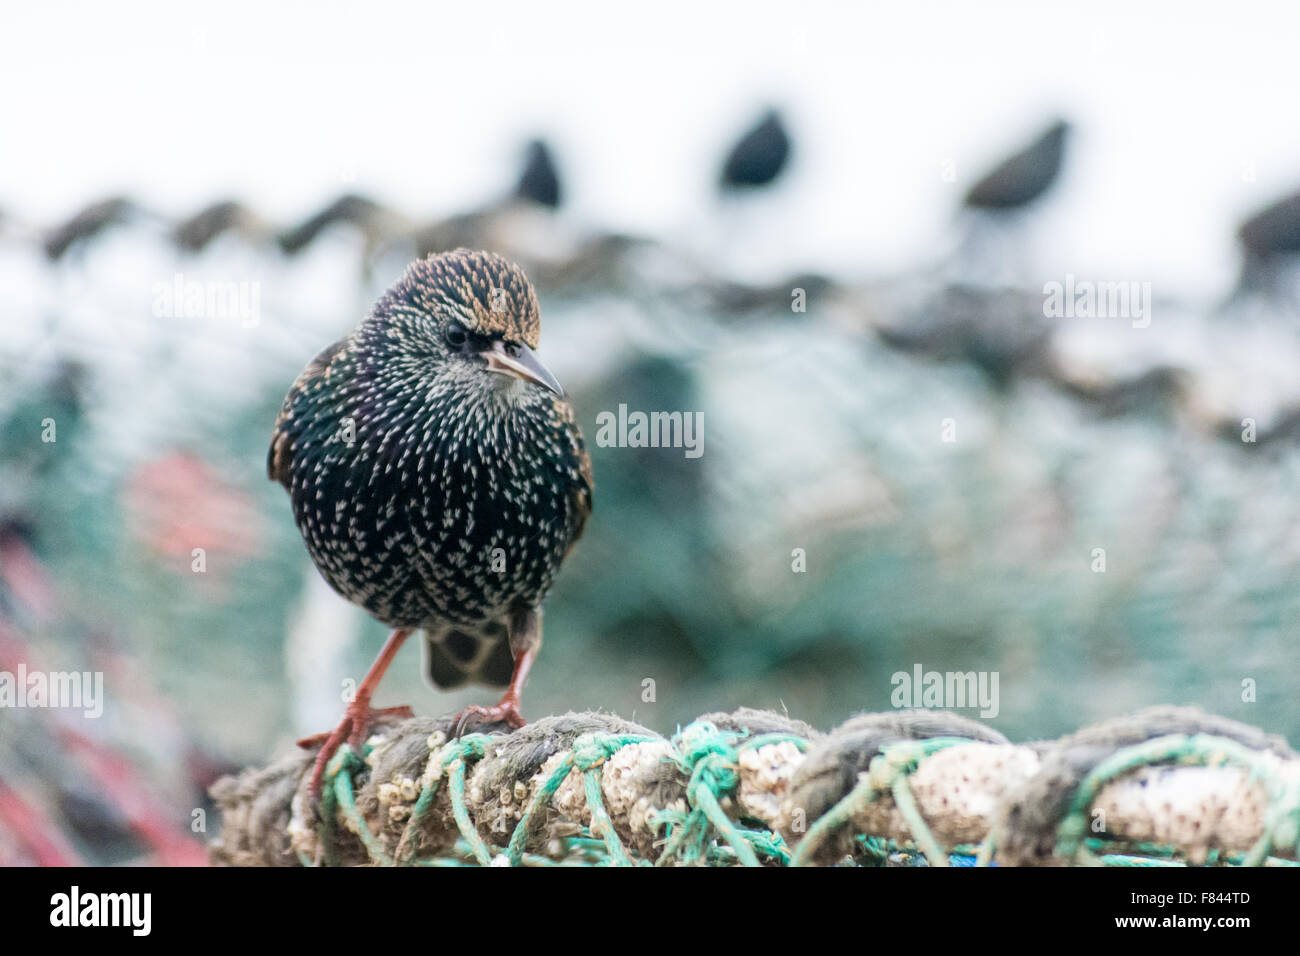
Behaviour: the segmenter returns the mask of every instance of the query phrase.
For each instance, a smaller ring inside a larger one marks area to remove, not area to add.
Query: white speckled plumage
[[[455,639],[452,654],[460,677],[498,685],[509,678],[509,655],[499,649],[513,609],[539,606],[591,509],[590,462],[568,402],[537,383],[489,371],[477,348],[497,341],[535,348],[540,330],[536,296],[520,269],[496,255],[459,250],[417,261],[349,336],[317,355],[292,386],[276,424],[268,459],[268,473],[289,491],[297,524],[313,561],[334,589],[392,628],[421,627],[436,645]],[[471,343],[457,350],[447,339],[453,325],[468,334]],[[438,684],[458,684],[456,673],[433,673]]]

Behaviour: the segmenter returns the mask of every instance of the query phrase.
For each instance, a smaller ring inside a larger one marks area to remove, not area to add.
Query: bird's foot
[[[368,709],[369,723],[373,724],[377,719],[394,718],[409,718],[414,717],[414,713],[410,706],[406,705],[392,707]],[[312,749],[323,744],[338,732],[338,727],[333,731],[320,733],[301,738],[295,744],[302,749]],[[349,721],[350,715],[345,714],[344,723]]]
[[[513,731],[523,727],[527,723],[520,712],[519,707],[520,703],[518,698],[507,694],[498,704],[488,707],[476,705],[468,706],[456,716],[454,739],[459,739],[470,726],[476,727],[498,723],[506,723]]]
[[[326,767],[344,741],[359,755],[368,731],[376,719],[394,717],[407,718],[415,716],[409,706],[402,706],[372,709],[366,699],[359,697],[349,703],[340,724],[331,732],[309,736],[298,741],[298,746],[304,749],[320,748],[316,756],[309,784],[309,794],[314,805],[319,802]]]

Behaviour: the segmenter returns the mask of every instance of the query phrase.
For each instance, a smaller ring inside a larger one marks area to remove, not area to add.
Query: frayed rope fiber
[[[749,709],[704,715],[669,738],[610,714],[576,713],[547,717],[513,732],[491,727],[453,740],[452,717],[409,719],[377,724],[361,755],[345,747],[331,760],[319,808],[311,806],[306,787],[314,755],[304,752],[217,782],[211,792],[222,813],[222,831],[209,847],[212,861],[224,865],[546,866],[1039,865],[1296,865],[1300,830],[1300,759],[1282,738],[1190,708],[1160,707],[1098,724],[1055,741],[1016,744],[977,721],[946,712],[914,710],[858,715],[826,734],[780,714]]]

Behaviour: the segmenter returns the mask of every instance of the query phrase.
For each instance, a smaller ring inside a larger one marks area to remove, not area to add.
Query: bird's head
[[[417,260],[377,304],[359,332],[371,348],[382,353],[385,361],[402,365],[400,371],[414,373],[434,387],[442,385],[464,392],[519,397],[539,388],[563,397],[563,388],[536,355],[540,331],[539,305],[532,285],[518,266],[493,253],[459,249]]]

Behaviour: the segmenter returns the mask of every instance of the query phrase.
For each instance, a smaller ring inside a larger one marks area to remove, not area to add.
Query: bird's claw
[[[518,700],[504,699],[497,704],[489,707],[477,705],[468,706],[457,715],[453,739],[460,739],[471,724],[475,726],[496,723],[505,723],[514,731],[526,725],[526,721],[520,712]]]
[[[353,750],[359,753],[369,729],[376,719],[397,717],[404,718],[414,717],[413,712],[409,706],[401,706],[373,709],[361,698],[349,703],[341,722],[333,731],[302,738],[296,743],[300,748],[309,749],[320,747],[315,759],[309,785],[309,792],[313,806],[319,804],[326,767],[345,740]]]

